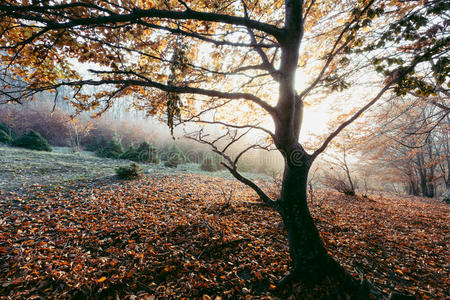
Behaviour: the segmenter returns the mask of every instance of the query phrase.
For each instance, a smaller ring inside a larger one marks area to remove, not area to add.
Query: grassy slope
[[[71,153],[69,148],[59,147],[54,147],[52,152],[34,151],[25,149],[9,147],[0,144],[0,191],[7,192],[24,192],[29,188],[36,185],[55,186],[61,185],[66,186],[78,181],[91,181],[111,178],[115,173],[114,169],[118,166],[124,165],[128,165],[131,161],[96,157],[92,152]],[[189,164],[181,165],[176,169],[166,168],[161,164],[157,166],[150,164],[139,164],[145,172],[159,173],[164,174],[177,172],[186,173],[210,174],[211,173],[201,171],[198,165],[194,164]],[[215,176],[227,178],[233,178],[227,171],[214,172]],[[246,174],[253,178],[262,177],[256,175]]]
[[[0,146],[0,190],[7,191],[22,191],[33,185],[56,185],[67,184],[71,181],[89,179],[96,179],[113,175],[115,166],[126,164],[126,162],[100,158],[94,156],[88,153],[64,153],[64,149],[57,148],[52,152],[33,151],[24,149]]]

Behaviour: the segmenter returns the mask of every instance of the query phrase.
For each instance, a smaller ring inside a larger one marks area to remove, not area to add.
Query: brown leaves
[[[49,190],[20,198],[16,195],[1,196],[0,207],[0,274],[3,284],[0,288],[0,295],[15,298],[26,298],[39,295],[45,298],[68,297],[82,297],[105,298],[109,296],[122,298],[130,296],[164,298],[184,297],[189,298],[270,298],[275,285],[288,270],[290,262],[285,235],[279,226],[280,218],[276,212],[245,203],[256,201],[252,192],[234,181],[191,174],[187,175],[157,175],[131,183],[104,184],[96,188],[89,187]],[[392,283],[397,290],[426,297],[443,298],[448,276],[445,266],[448,255],[445,246],[445,237],[448,232],[445,221],[446,207],[417,199],[383,198],[372,196],[373,200],[351,198],[325,191],[317,191],[319,202],[312,209],[323,238],[330,252],[352,273],[358,268],[386,294],[392,290]],[[225,185],[234,190],[234,202],[228,207],[216,185]],[[314,298],[316,291],[304,287],[304,298]]]
[[[318,218],[317,222],[326,246],[335,257],[355,276],[361,271],[369,281],[373,281],[375,287],[387,294],[394,290],[418,296],[424,299],[434,299],[445,298],[445,287],[442,283],[448,282],[448,272],[445,267],[449,258],[445,237],[449,233],[446,219],[449,212],[447,206],[432,200],[427,200],[423,198],[404,198],[390,194],[369,195],[369,199],[363,198],[346,197],[335,192],[321,191],[319,205],[312,208],[313,212]]]
[[[243,201],[238,207],[224,208],[218,213],[212,208],[221,206],[221,195],[216,189],[216,185],[206,181],[204,177],[194,176],[187,178],[180,176],[154,177],[131,185],[121,184],[100,188],[81,188],[77,190],[53,191],[20,199],[10,195],[2,204],[2,214],[0,218],[6,222],[0,233],[0,244],[6,251],[0,271],[0,277],[9,284],[0,288],[0,294],[17,298],[34,296],[37,288],[47,298],[55,297],[63,290],[71,297],[79,293],[85,296],[98,294],[107,291],[121,295],[145,293],[159,297],[170,297],[174,295],[183,295],[189,298],[220,294],[236,295],[246,287],[250,292],[252,284],[263,282],[263,291],[276,282],[287,269],[286,252],[277,251],[285,241],[266,246],[262,237],[282,234],[270,226],[279,222],[277,214],[268,215],[264,210],[246,206]],[[259,253],[262,249],[278,263],[268,270],[266,261],[262,260]],[[258,270],[258,274],[242,281],[237,274],[242,269]],[[239,191],[237,195],[244,201],[252,197],[247,190],[233,183]],[[65,286],[60,289],[54,286],[47,291],[48,281],[56,280]],[[262,220],[268,218],[277,220],[261,225]],[[45,289],[38,288],[40,279],[45,281]],[[210,179],[216,183],[227,184],[223,179]],[[254,211],[254,216],[245,215],[245,211]],[[234,216],[244,216],[243,220]]]

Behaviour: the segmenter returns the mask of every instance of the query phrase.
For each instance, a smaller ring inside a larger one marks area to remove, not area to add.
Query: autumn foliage
[[[175,126],[193,125],[196,129],[186,134],[192,139],[209,146],[224,159],[222,164],[239,181],[252,189],[270,212],[259,216],[257,207],[252,210],[251,220],[258,219],[258,228],[245,227],[247,207],[241,211],[236,207],[231,218],[207,211],[202,220],[191,219],[199,214],[189,206],[199,207],[198,200],[204,197],[196,183],[195,199],[183,198],[174,210],[178,198],[163,199],[164,192],[173,197],[181,192],[171,190],[170,185],[185,188],[191,178],[184,178],[181,183],[172,179],[167,187],[152,177],[152,183],[113,190],[95,189],[98,193],[71,190],[68,204],[63,191],[49,191],[42,202],[34,203],[34,198],[18,209],[31,221],[19,219],[17,226],[34,224],[27,213],[27,204],[35,212],[49,200],[59,216],[52,218],[46,206],[44,225],[51,226],[50,233],[30,228],[41,235],[71,236],[39,245],[48,259],[55,248],[55,259],[61,262],[61,270],[52,265],[47,271],[47,260],[26,258],[24,263],[37,261],[33,266],[20,265],[27,273],[11,271],[6,277],[21,273],[18,284],[51,274],[51,284],[73,296],[121,296],[142,290],[157,297],[214,295],[263,294],[269,292],[281,273],[287,275],[277,286],[285,292],[307,282],[313,285],[324,279],[337,284],[326,293],[340,290],[346,299],[366,290],[350,276],[349,257],[338,263],[331,254],[332,243],[323,227],[321,237],[314,222],[321,224],[320,215],[313,221],[308,207],[307,190],[309,168],[341,132],[385,97],[414,93],[423,98],[441,95],[440,85],[448,84],[448,43],[448,6],[441,0],[420,2],[383,0],[345,1],[286,0],[282,1],[94,1],[0,1],[0,45],[3,76],[0,103],[28,102],[44,91],[56,94],[65,87],[73,92],[63,100],[71,103],[77,113],[88,112],[98,118],[116,101],[131,100],[132,106],[166,122],[173,134]],[[345,98],[347,105],[353,101],[344,92],[352,86],[367,86],[367,72],[375,78],[374,90],[357,108],[347,113],[310,154],[300,141],[303,121],[308,114],[305,107],[326,97]],[[284,170],[280,194],[270,197],[250,178],[240,172],[250,169],[241,158],[253,148],[278,151],[283,156]],[[380,246],[371,249],[371,239],[380,240],[373,232],[384,227],[368,220],[353,230],[364,236],[364,242],[352,241],[352,258],[366,248],[365,256],[377,255]],[[286,248],[270,249],[282,236],[268,215],[276,210],[282,218],[287,235],[292,267],[289,275]],[[262,137],[236,154],[231,150],[243,136],[257,131]],[[370,269],[362,273],[377,272],[392,281],[396,276],[367,258]],[[423,287],[410,291],[408,284],[401,282],[399,287],[417,295],[442,295],[441,290],[423,292]],[[184,156],[172,154],[165,163],[174,168],[185,161]],[[223,132],[216,138],[204,130],[207,125],[220,126]],[[66,249],[74,249],[73,262],[67,266],[61,245]],[[301,287],[294,296],[318,298],[320,293],[308,293]],[[407,274],[412,268],[398,269],[396,262],[388,266],[399,274]],[[42,252],[21,252],[26,243],[17,249],[17,256],[38,255]],[[122,151],[116,144],[110,157],[119,157]],[[274,278],[257,267],[254,261],[266,266]],[[393,215],[388,221],[399,226],[391,229],[404,231]],[[27,235],[23,241],[33,247],[36,239]],[[92,65],[92,69],[82,70],[78,66],[85,63]],[[297,83],[297,71],[308,74]],[[389,249],[380,254],[386,262],[390,254]],[[352,220],[360,220],[364,213],[359,210]],[[20,228],[13,234],[19,239],[25,228]],[[71,268],[77,268],[73,278],[66,276]],[[435,250],[443,242],[433,237]],[[146,210],[154,201],[161,201],[150,211]],[[384,234],[400,240],[392,230]],[[112,262],[113,266],[104,270],[99,267]],[[121,190],[133,192],[132,196],[120,194]],[[170,230],[168,235],[160,234],[162,228]],[[374,212],[377,208],[358,204]],[[433,263],[443,270],[441,260]],[[158,194],[153,196],[153,186],[157,186]],[[352,215],[347,211],[340,221]],[[18,260],[11,270],[23,262]]]
[[[279,226],[281,219],[277,213],[253,204],[257,200],[251,190],[234,181],[199,175],[155,175],[132,182],[104,182],[94,186],[90,183],[73,186],[69,189],[33,186],[28,194],[0,194],[0,262],[0,296],[18,299],[39,296],[46,298],[63,297],[89,297],[98,298],[154,295],[157,299],[180,297],[195,299],[220,296],[224,299],[251,297],[274,299],[273,286],[289,269],[290,263],[284,230]],[[415,295],[423,299],[444,299],[449,280],[446,237],[449,233],[446,220],[449,207],[420,198],[405,199],[386,194],[371,195],[369,199],[349,197],[333,192],[322,190],[317,192],[312,212],[328,250],[358,279],[362,273],[385,296],[394,290]],[[301,286],[300,299],[318,299],[332,288],[324,284],[313,288]],[[233,191],[231,205],[227,205],[219,187]]]

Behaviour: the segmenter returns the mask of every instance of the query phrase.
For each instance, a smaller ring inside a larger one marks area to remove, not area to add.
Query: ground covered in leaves
[[[262,299],[276,298],[272,293],[275,284],[287,273],[290,264],[286,238],[277,213],[267,208],[252,204],[258,200],[250,190],[235,181],[203,175],[169,174],[154,174],[137,181],[100,183],[96,186],[58,187],[37,186],[28,194],[0,193],[0,297],[15,299],[28,298],[97,298],[128,299],[145,298]],[[362,274],[386,295],[395,290],[416,295],[418,299],[444,299],[449,296],[449,280],[448,223],[449,207],[443,204],[418,198],[403,198],[378,194],[365,198],[343,196],[329,191],[316,191],[312,211],[329,252],[355,276]],[[321,291],[305,287],[302,298],[318,299]]]

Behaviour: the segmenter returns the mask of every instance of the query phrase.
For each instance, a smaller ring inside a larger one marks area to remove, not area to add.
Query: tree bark
[[[324,280],[335,282],[344,287],[343,291],[359,291],[359,285],[328,253],[322,241],[307,204],[307,183],[308,173],[311,162],[310,157],[298,143],[293,150],[283,153],[285,157],[285,168],[283,176],[283,182],[280,197],[277,203],[277,208],[282,217],[284,225],[288,235],[290,255],[293,263],[293,268],[290,274],[283,279],[279,284],[280,289],[297,281],[313,283],[318,283]]]

